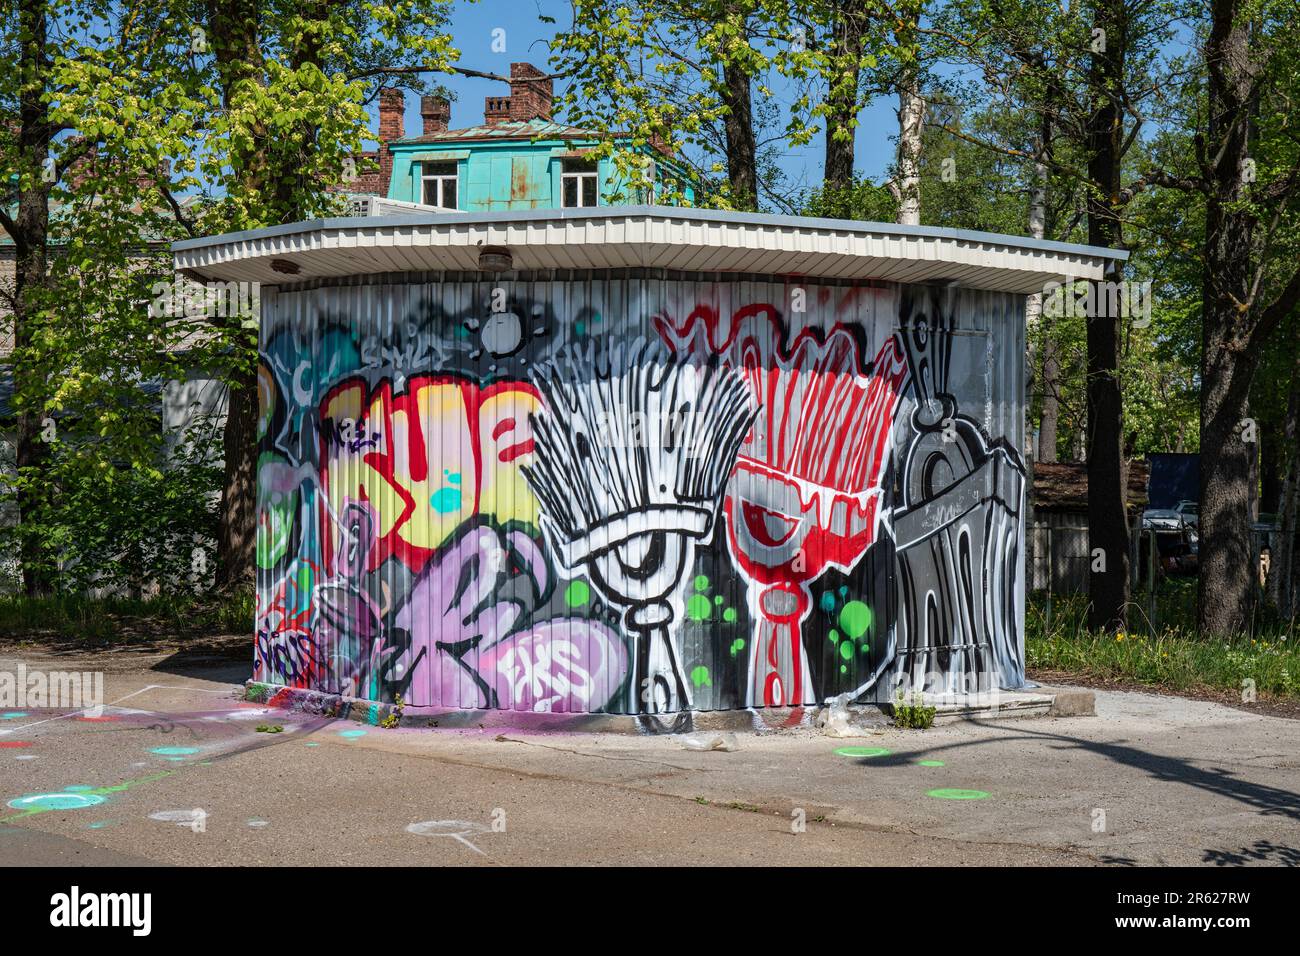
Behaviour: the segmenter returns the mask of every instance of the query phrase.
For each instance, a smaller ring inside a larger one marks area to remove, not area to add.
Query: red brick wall
[[[379,167],[379,195],[386,195],[393,168],[393,159],[387,145],[390,141],[403,138],[405,134],[404,120],[405,98],[403,91],[392,88],[385,88],[380,90],[379,105],[379,120],[378,139],[380,144],[377,155]]]
[[[421,100],[421,115],[423,123],[422,133],[426,135],[437,133],[446,132],[449,126],[450,116],[450,104],[446,98],[435,96],[423,96]]]
[[[515,121],[525,121],[537,118],[550,120],[552,114],[553,84],[543,71],[528,63],[511,63],[511,75],[510,118]]]

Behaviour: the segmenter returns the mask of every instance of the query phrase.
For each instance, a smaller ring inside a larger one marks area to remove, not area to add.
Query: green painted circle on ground
[[[7,805],[11,808],[30,812],[75,810],[102,804],[105,800],[105,796],[89,793],[64,792],[31,794],[9,800]]]
[[[585,581],[579,580],[573,580],[566,589],[564,597],[567,604],[571,607],[579,607],[587,604],[590,599],[590,587]]]
[[[931,767],[941,767],[945,765],[943,761],[937,760],[922,760],[917,762],[920,766]]]
[[[886,748],[876,747],[846,746],[847,747],[836,748],[833,752],[838,755],[849,757],[860,757],[869,758],[890,755],[892,752]]]
[[[846,604],[840,613],[839,622],[841,629],[856,639],[866,633],[872,622],[872,611],[866,604],[860,601],[851,601]]]
[[[706,596],[699,594],[695,594],[687,601],[687,614],[690,619],[697,621],[701,621],[708,620],[712,612],[712,604]]]
[[[698,591],[705,591],[709,586],[709,580],[707,576],[703,575],[699,575],[694,578],[694,588]]]
[[[928,791],[927,795],[935,798],[953,800],[978,800],[990,797],[988,792],[977,790],[941,788]]]
[[[838,646],[841,655],[844,660],[851,660],[854,653],[854,647],[851,641],[841,641]]]
[[[726,608],[723,613],[723,620],[729,623],[735,622],[737,618],[737,611],[733,608]]]

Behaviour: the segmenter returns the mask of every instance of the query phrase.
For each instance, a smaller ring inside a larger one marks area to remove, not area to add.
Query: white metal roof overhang
[[[1107,263],[1128,258],[1123,251],[980,232],[850,221],[646,206],[466,214],[425,214],[327,219],[177,242],[173,246],[175,269],[203,281],[246,281],[275,285],[359,275],[431,271],[477,272],[479,251],[486,245],[508,248],[516,271],[645,268],[704,273],[731,273],[902,282],[947,282],[970,288],[1033,294],[1051,280],[1104,278]]]

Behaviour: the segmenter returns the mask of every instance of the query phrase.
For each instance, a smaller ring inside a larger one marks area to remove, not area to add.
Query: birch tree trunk
[[[903,82],[899,92],[900,99],[896,197],[899,203],[898,223],[904,225],[919,225],[921,221],[920,165],[925,108],[925,103],[919,88],[919,71],[913,67],[904,71]]]

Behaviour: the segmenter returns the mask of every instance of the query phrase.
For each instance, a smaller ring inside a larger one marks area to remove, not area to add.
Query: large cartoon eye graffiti
[[[627,349],[615,346],[603,360],[593,354],[567,354],[535,376],[546,409],[532,419],[538,459],[523,472],[542,505],[542,524],[564,570],[585,569],[600,592],[616,605],[627,608],[626,625],[635,636],[637,652],[632,685],[641,712],[668,713],[690,709],[690,699],[672,623],[681,617],[678,588],[693,559],[695,541],[707,541],[712,535],[723,489],[735,462],[737,449],[755,414],[740,376],[712,365],[692,365],[669,357],[660,349],[642,343]]]
[[[701,707],[799,707],[848,690],[859,700],[889,700],[900,685],[945,693],[1022,683],[1020,550],[1024,470],[1007,424],[989,418],[986,351],[991,324],[1015,313],[1017,297],[895,287],[814,289],[806,312],[785,313],[786,288],[778,284],[591,275],[511,286],[508,318],[493,312],[494,290],[468,281],[282,292],[265,298],[259,478],[259,575],[255,681],[357,698],[441,709],[680,715]],[[686,727],[688,719],[646,723],[654,729]],[[418,303],[402,318],[397,303]]]

